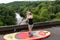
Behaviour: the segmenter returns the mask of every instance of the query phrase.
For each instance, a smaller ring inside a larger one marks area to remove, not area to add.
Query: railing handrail
[[[15,28],[17,29],[20,28],[20,29],[27,28],[27,24],[23,25],[12,25],[4,26],[0,26],[0,31],[12,30]],[[49,26],[60,25],[60,21],[52,21],[54,22],[50,21],[48,22],[38,22],[34,23],[34,27],[45,26]]]

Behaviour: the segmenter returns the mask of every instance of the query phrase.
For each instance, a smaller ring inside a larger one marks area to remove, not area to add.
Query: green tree
[[[46,18],[45,22],[46,21],[50,20],[50,15],[48,11],[48,9],[47,9],[43,7],[42,7],[39,13],[40,13],[40,17],[45,19]]]
[[[56,18],[59,18],[60,20],[60,12],[56,13]]]
[[[10,6],[8,6],[0,5],[0,21],[1,19],[0,23],[1,21],[0,25],[11,25],[16,24],[15,12],[13,8]]]

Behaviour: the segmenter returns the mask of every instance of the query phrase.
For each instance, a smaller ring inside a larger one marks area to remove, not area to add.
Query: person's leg
[[[32,30],[31,29],[31,25],[28,25],[28,29],[30,33]]]
[[[31,32],[32,31],[33,25],[33,23],[30,28],[31,28]]]
[[[32,25],[28,25],[29,33],[29,37],[32,37],[33,36],[32,31]]]

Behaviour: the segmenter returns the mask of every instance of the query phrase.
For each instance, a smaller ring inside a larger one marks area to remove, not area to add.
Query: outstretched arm
[[[27,17],[24,21],[26,22],[28,20]]]

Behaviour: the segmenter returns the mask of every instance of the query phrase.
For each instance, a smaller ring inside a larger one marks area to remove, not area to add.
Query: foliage
[[[27,1],[29,2],[25,1],[26,2],[21,1],[21,2],[16,1],[14,2],[9,3],[7,4],[0,4],[0,25],[11,25],[16,24],[15,12],[18,12],[22,15],[20,16],[26,17],[25,14],[26,16],[26,11],[29,11],[27,10],[31,11],[31,12],[33,15],[34,16],[33,21],[36,22],[42,22],[54,20],[58,19],[56,20],[60,19],[60,1],[43,1],[37,2],[39,1],[33,2]]]
[[[9,6],[7,7],[3,5],[0,5],[0,23],[1,27],[3,25],[11,25],[15,24],[16,20],[15,17],[15,13],[13,8]]]

